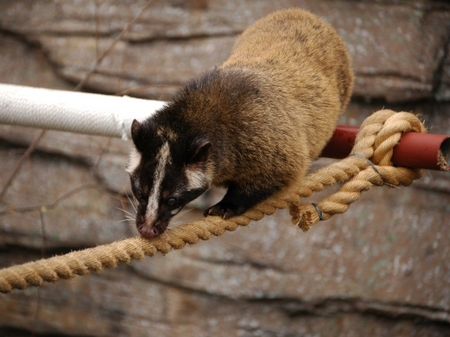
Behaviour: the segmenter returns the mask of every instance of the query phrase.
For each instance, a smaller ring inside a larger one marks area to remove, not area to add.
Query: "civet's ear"
[[[150,141],[151,137],[154,133],[155,127],[154,122],[150,120],[147,120],[142,123],[134,119],[132,123],[131,130],[131,135],[134,143],[136,147],[139,152],[143,152],[148,145],[147,143]]]
[[[135,144],[135,145],[140,142],[140,137],[141,123],[139,123],[135,118],[132,123],[131,130],[131,134],[133,141]]]
[[[212,143],[206,138],[196,138],[192,143],[190,147],[189,152],[190,155],[188,159],[188,163],[186,164],[196,165],[194,164],[199,164],[206,161],[208,158],[209,152],[212,145]]]

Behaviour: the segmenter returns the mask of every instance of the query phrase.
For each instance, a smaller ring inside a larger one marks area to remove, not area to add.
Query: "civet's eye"
[[[166,200],[166,204],[171,207],[175,206],[177,203],[177,202],[176,198],[172,197],[171,197]]]

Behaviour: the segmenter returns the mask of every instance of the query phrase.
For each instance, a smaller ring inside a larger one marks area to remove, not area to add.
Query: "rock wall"
[[[167,255],[150,258],[98,274],[0,296],[0,334],[7,336],[171,336],[184,334],[190,336],[378,336],[447,336],[450,332],[450,266],[449,259],[450,179],[448,173],[427,172],[412,187],[400,189],[378,188],[367,193],[346,213],[319,224],[306,234],[291,226],[287,214],[283,211],[237,231]],[[114,94],[119,93],[155,99],[168,99],[186,80],[226,60],[237,35],[256,19],[279,8],[300,6],[320,15],[334,26],[348,44],[356,75],[354,98],[339,123],[357,125],[372,112],[383,107],[420,113],[432,133],[450,133],[450,6],[444,1],[240,1],[236,0],[144,1],[49,1],[1,0],[0,5],[0,82],[71,90],[82,80],[85,90]],[[0,201],[0,266],[4,267],[136,235],[133,224],[128,222],[126,211],[133,212],[127,197],[129,186],[124,170],[131,144],[120,140],[48,131],[21,167]],[[0,187],[4,188],[25,150],[40,135],[40,130],[0,125],[0,153],[2,164]],[[201,216],[195,208],[177,222],[181,222]],[[197,204],[202,207],[211,200],[204,198]],[[327,160],[319,160],[314,167],[322,165]]]

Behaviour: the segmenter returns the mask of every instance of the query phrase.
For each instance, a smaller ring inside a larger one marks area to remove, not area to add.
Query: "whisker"
[[[134,214],[127,210],[121,207],[117,207],[115,208],[123,212],[124,218],[124,219],[116,221],[116,223],[128,222],[129,224],[135,222],[135,212]]]
[[[118,207],[116,207],[116,209],[121,210],[124,214],[129,216],[134,217],[134,214],[122,208]]]
[[[117,223],[128,222],[132,219],[123,219],[121,220],[114,221]]]
[[[127,191],[125,194],[127,198],[129,201],[129,202],[136,213],[137,213],[137,205],[135,200],[133,196],[133,198],[129,198],[131,197],[127,194],[129,193]]]

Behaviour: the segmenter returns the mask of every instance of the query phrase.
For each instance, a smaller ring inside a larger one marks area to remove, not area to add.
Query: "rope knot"
[[[318,189],[314,188],[314,193],[337,182],[344,183],[338,191],[325,198],[321,202],[312,204],[304,204],[299,202],[291,203],[289,208],[293,223],[305,231],[321,220],[326,220],[335,214],[340,214],[346,212],[351,204],[360,198],[362,192],[368,190],[374,185],[379,186],[386,185],[391,187],[406,186],[410,185],[413,180],[421,177],[422,170],[394,167],[391,160],[394,149],[404,133],[411,132],[426,133],[425,127],[414,114],[405,112],[395,112],[387,109],[376,112],[367,118],[362,124],[355,140],[355,144],[349,157],[319,170],[307,177],[303,185],[322,186]]]
[[[400,140],[403,134],[410,132],[416,132],[423,133],[427,131],[415,114],[404,112],[397,112],[386,109],[374,113],[365,120],[361,125],[352,153],[360,153],[361,145],[367,148],[368,153],[372,152],[371,156],[365,156],[376,165],[387,166],[392,166],[391,158],[393,154],[393,150]]]

